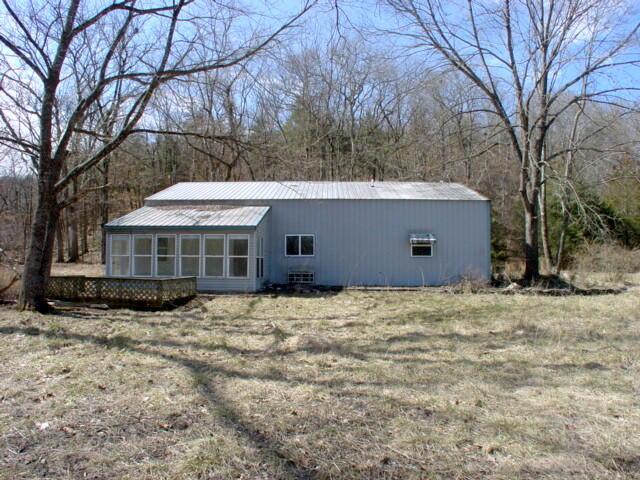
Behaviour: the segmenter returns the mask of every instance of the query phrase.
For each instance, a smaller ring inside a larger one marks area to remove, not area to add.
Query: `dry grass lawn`
[[[565,298],[487,295],[450,295],[434,292],[354,292],[301,296],[222,296],[201,298],[173,312],[73,309],[51,317],[0,309],[0,478],[84,478],[187,479],[356,478],[640,478],[640,290],[634,289],[621,295]]]

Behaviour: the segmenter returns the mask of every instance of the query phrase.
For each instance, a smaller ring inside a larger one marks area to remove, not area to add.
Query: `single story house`
[[[258,291],[266,284],[305,283],[328,286],[422,286],[447,284],[468,276],[480,279],[490,278],[490,204],[488,199],[471,189],[454,183],[392,182],[329,182],[287,181],[283,182],[200,182],[178,183],[147,198],[143,207],[106,224],[107,248],[106,275],[113,277],[165,277],[196,276],[199,291]]]

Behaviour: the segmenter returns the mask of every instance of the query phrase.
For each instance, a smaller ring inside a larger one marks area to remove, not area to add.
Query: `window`
[[[427,233],[421,234],[411,234],[409,240],[410,240],[411,254],[412,257],[429,257],[433,256],[433,251],[436,240],[433,234]]]
[[[229,235],[228,238],[227,244],[228,266],[227,264],[228,277],[248,277],[248,266],[249,238],[245,235]]]
[[[298,234],[294,235],[285,235],[285,256],[314,256],[314,252],[315,236],[311,234]]]
[[[133,276],[152,276],[152,235],[134,235],[133,240]]]
[[[209,277],[224,277],[224,251],[225,239],[224,235],[205,235],[204,240],[204,276]]]
[[[433,245],[429,244],[420,245],[422,244],[411,244],[411,255],[414,257],[432,257],[432,251]]]
[[[199,276],[200,250],[200,235],[180,235],[180,272],[181,276]]]
[[[175,236],[171,235],[158,235],[156,241],[156,276],[175,276],[175,251],[176,243]]]
[[[129,235],[111,235],[111,250],[110,254],[111,272],[111,276],[128,276],[130,269],[130,239]]]
[[[263,237],[258,237],[257,247],[256,264],[256,278],[263,278],[264,274],[264,241]]]
[[[300,254],[299,245],[299,236],[293,235],[287,235],[285,238],[285,242],[286,256],[297,256]]]

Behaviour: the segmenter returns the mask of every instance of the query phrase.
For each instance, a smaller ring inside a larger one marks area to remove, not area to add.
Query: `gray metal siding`
[[[467,202],[451,201],[357,201],[272,201],[271,223],[270,280],[277,283],[285,282],[289,269],[307,269],[315,271],[316,283],[330,285],[381,285],[406,286],[439,285],[458,280],[466,274],[488,279],[490,275],[490,204],[486,201]],[[284,235],[298,233],[314,233],[315,237],[315,256],[297,258],[284,256]],[[423,258],[411,257],[409,234],[418,232],[432,232],[437,238],[433,257]]]
[[[490,278],[490,205],[489,201],[367,200],[252,200],[242,201],[234,200],[215,202],[221,204],[271,205],[271,209],[261,224],[250,234],[249,279],[198,279],[198,288],[204,291],[253,291],[260,288],[264,282],[285,283],[290,269],[306,269],[314,271],[317,285],[380,285],[403,286],[440,285],[471,275],[486,279]],[[286,257],[284,253],[284,234],[310,234],[315,234],[315,255],[311,257]],[[410,233],[432,233],[437,239],[433,257],[422,258],[411,257],[409,239]],[[256,280],[256,234],[265,237],[265,282]],[[230,230],[223,233],[248,233],[247,230]],[[194,233],[187,230],[172,233]],[[218,229],[210,233],[222,233]]]
[[[275,283],[285,283],[290,269],[308,269],[314,271],[317,284],[354,286],[359,285],[421,286],[446,284],[471,275],[485,279],[490,278],[490,203],[486,201],[359,200],[249,200],[246,204],[271,205],[268,223],[264,226],[268,231],[268,254],[265,260],[268,280]],[[315,255],[311,257],[285,257],[284,252],[284,234],[309,234],[315,234]],[[410,233],[433,233],[437,239],[433,257],[425,258],[411,257],[409,241]],[[227,202],[238,204],[238,199]]]

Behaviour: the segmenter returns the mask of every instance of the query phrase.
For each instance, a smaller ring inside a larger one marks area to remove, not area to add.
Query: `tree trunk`
[[[568,214],[567,216],[563,216],[563,220],[561,230],[559,237],[558,244],[554,268],[554,273],[558,273],[562,269],[564,261],[564,249],[566,234],[568,223]]]
[[[570,222],[570,217],[567,180],[571,170],[570,166],[572,159],[570,153],[570,159],[565,168],[565,178],[561,188],[562,188],[560,198],[562,214],[562,220],[557,248],[554,268],[554,272],[557,273],[562,269],[564,261],[564,253],[567,230]]]
[[[19,299],[18,308],[22,310],[31,309],[44,313],[50,311],[45,295],[49,277],[53,255],[53,248],[60,211],[52,185],[44,185],[45,179],[39,187],[37,202],[26,259],[24,267],[22,285]]]
[[[73,263],[77,262],[79,257],[78,232],[78,224],[76,203],[72,203],[66,209],[68,229],[68,262]],[[73,182],[72,196],[77,195],[77,182],[75,179]]]
[[[68,250],[68,263],[74,263],[78,261],[79,254],[78,241],[78,234],[76,214],[75,208],[72,206],[67,207],[68,240],[67,244]]]
[[[525,266],[524,279],[528,281],[537,281],[540,275],[539,270],[538,228],[538,223],[537,200],[530,202],[524,199],[525,231]]]
[[[102,187],[100,196],[101,200],[100,211],[101,225],[102,228],[109,221],[109,190],[108,186],[109,182],[109,158],[106,158],[103,163],[102,176]],[[101,263],[105,265],[106,259],[106,237],[103,228],[101,230]]]
[[[81,230],[80,245],[80,254],[83,255],[87,254],[89,250],[88,245],[88,220],[87,205],[85,201],[83,201],[82,204]]]
[[[58,224],[56,228],[56,245],[57,247],[56,262],[60,263],[64,263],[64,240],[63,227],[62,222],[58,221]]]
[[[574,116],[570,137],[570,148],[566,157],[562,182],[560,200],[562,212],[562,221],[555,260],[554,271],[556,273],[562,269],[564,261],[564,253],[567,231],[570,220],[570,209],[569,184],[570,180],[573,176],[573,163],[576,150],[577,152],[580,121],[584,113],[585,102],[583,101],[579,106]],[[587,79],[585,78],[582,85],[582,96],[586,99]]]
[[[548,220],[547,213],[547,201],[545,175],[545,167],[544,164],[540,167],[542,181],[540,189],[539,200],[540,222],[541,235],[543,255],[545,273],[551,273],[552,263],[551,252],[549,242]]]

